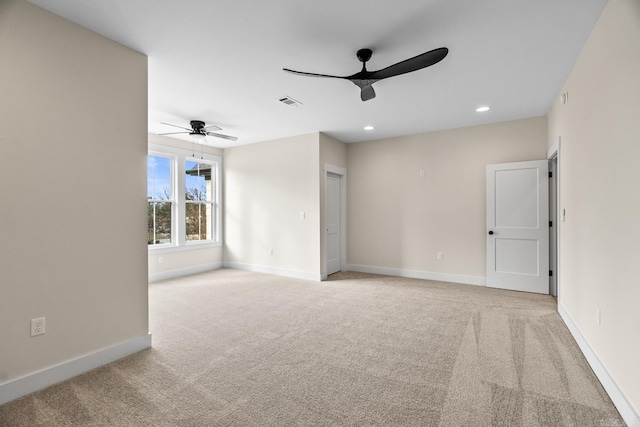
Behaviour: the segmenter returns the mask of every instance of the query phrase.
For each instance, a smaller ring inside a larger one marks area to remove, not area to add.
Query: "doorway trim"
[[[561,258],[561,229],[564,219],[561,213],[562,212],[561,197],[561,138],[559,135],[556,140],[551,144],[547,150],[547,161],[555,160],[555,178],[554,176],[556,198],[555,203],[556,212],[555,213],[556,223],[554,224],[556,236],[556,245],[555,249],[556,257],[556,263],[554,272],[556,285],[555,294],[558,301],[558,307],[560,304],[560,298],[561,276],[560,272]]]
[[[328,262],[327,251],[328,253],[326,221],[328,217],[327,206],[327,182],[329,174],[337,175],[341,177],[341,198],[340,221],[340,247],[341,251],[340,258],[340,265],[341,271],[347,271],[347,258],[346,254],[347,242],[347,170],[341,167],[325,163],[323,175],[324,201],[324,207],[321,227],[323,247],[323,260],[322,265],[321,280],[327,280]]]

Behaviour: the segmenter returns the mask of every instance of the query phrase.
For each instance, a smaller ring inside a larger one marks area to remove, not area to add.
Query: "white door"
[[[342,197],[341,192],[341,176],[330,173],[328,173],[326,184],[326,234],[327,256],[327,275],[341,271],[341,202]]]
[[[487,203],[487,286],[491,287],[547,294],[549,293],[549,248],[548,199],[548,160],[486,165]]]

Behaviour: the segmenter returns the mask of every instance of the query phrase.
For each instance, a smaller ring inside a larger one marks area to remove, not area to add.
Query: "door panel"
[[[548,162],[545,160],[525,162],[487,165],[487,286],[492,287],[547,294],[549,290],[548,268],[549,264],[548,199]]]
[[[516,239],[504,239],[496,238],[495,244],[496,264],[495,266],[496,272],[504,273],[539,275],[539,266],[538,253],[539,255],[538,241],[534,240]]]
[[[537,228],[539,224],[538,211],[538,196],[537,191],[538,170],[532,168],[520,170],[500,170],[495,172],[495,227]]]

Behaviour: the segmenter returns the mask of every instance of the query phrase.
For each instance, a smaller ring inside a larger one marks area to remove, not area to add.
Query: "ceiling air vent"
[[[281,98],[280,97],[279,101],[286,105],[290,106],[297,107],[302,105],[302,103],[288,96],[285,96]]]

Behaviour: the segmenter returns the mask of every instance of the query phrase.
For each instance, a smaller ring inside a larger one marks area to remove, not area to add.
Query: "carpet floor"
[[[150,285],[150,324],[154,347],[0,407],[0,426],[459,426],[625,426],[558,314],[553,297],[464,285],[357,273],[338,273],[321,283],[241,271],[223,269]]]

